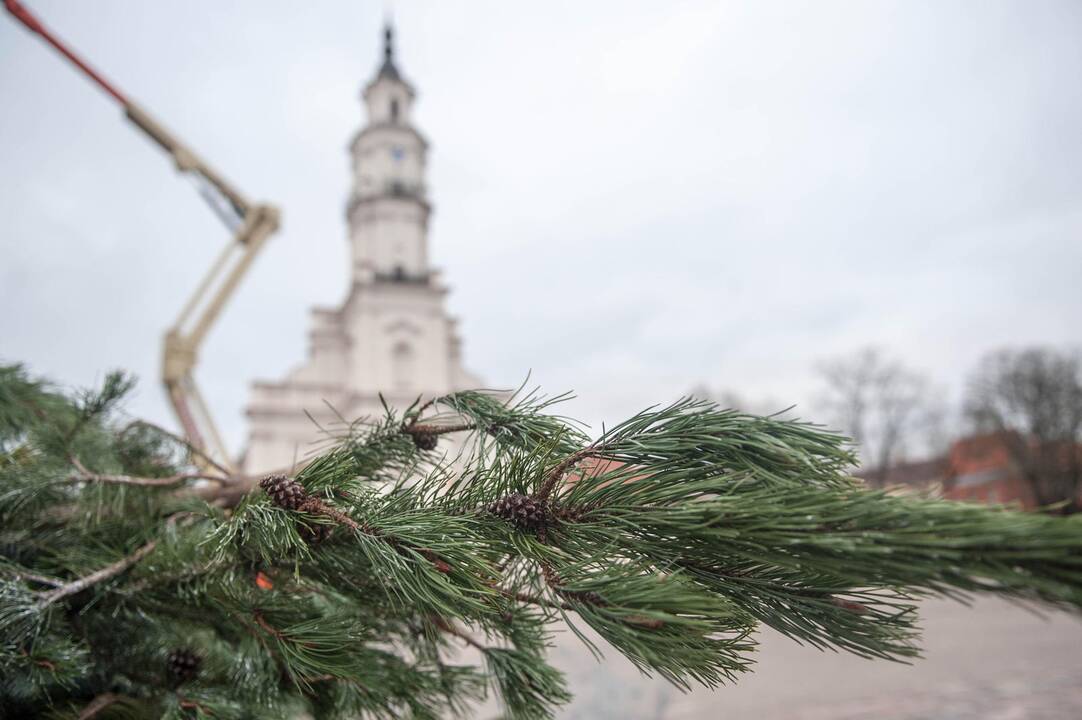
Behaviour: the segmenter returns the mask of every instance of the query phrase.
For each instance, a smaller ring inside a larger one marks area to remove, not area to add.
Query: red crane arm
[[[10,13],[32,32],[39,34],[42,38],[87,75],[106,92],[125,107],[129,105],[127,98],[48,30],[30,11],[17,0],[4,0],[4,5]]]
[[[242,194],[148,113],[114,87],[56,37],[18,0],[2,0],[9,13],[32,32],[40,36],[120,104],[126,117],[171,156],[178,170],[184,173],[192,173],[217,193],[204,193],[204,197],[230,228],[233,238],[164,338],[162,376],[171,402],[190,442],[205,452],[213,453],[228,467],[231,463],[209,411],[195,385],[193,373],[202,341],[251,265],[264,242],[277,230],[280,215],[275,207],[264,203],[252,204]]]

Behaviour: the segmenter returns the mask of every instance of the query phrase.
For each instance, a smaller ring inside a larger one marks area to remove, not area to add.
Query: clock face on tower
[[[394,146],[391,150],[391,155],[395,162],[401,162],[405,157],[406,153],[405,149],[400,146]]]

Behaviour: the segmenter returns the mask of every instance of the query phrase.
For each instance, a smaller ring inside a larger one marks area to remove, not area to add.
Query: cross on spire
[[[390,79],[399,80],[401,76],[394,63],[393,32],[393,28],[388,21],[384,27],[384,59],[379,72],[379,77],[385,77]]]

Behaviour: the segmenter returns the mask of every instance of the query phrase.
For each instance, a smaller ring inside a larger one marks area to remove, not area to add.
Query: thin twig
[[[439,555],[433,551],[425,548],[422,548],[417,551],[430,562],[435,568],[438,571],[445,574],[450,574],[453,568],[447,561],[439,557]]]
[[[111,692],[107,692],[97,696],[88,704],[83,709],[78,716],[76,720],[90,720],[95,717],[105,709],[121,700],[121,696]]]
[[[412,423],[403,427],[402,431],[408,434],[415,435],[440,435],[455,432],[459,432],[473,430],[477,428],[476,423],[462,423],[454,425],[444,425],[422,424]]]
[[[440,617],[432,617],[431,619],[434,625],[443,631],[459,638],[483,653],[487,652],[488,648],[484,644],[477,640],[466,632],[458,628],[446,620]]]
[[[209,503],[224,507],[233,507],[255,487],[255,478],[251,476],[226,474],[222,476],[200,473],[180,473],[162,478],[149,478],[124,475],[114,475],[93,473],[73,455],[69,455],[69,460],[81,474],[69,476],[66,482],[97,482],[149,487],[166,487],[181,484],[189,480],[210,480],[214,485],[186,487],[179,491],[199,498]]]
[[[571,454],[550,470],[535,497],[541,501],[546,501],[551,494],[557,484],[571,467],[583,460],[596,454],[599,450],[595,443]]]
[[[16,571],[10,576],[17,580],[27,580],[41,584],[48,585],[55,588],[64,585],[64,581],[33,573],[21,571]]]
[[[183,709],[189,710],[192,709],[197,710],[200,714],[204,714],[213,717],[214,713],[205,706],[200,703],[189,698],[183,698],[179,698],[179,706]]]
[[[258,625],[264,630],[279,640],[283,639],[283,633],[268,623],[260,611],[256,611],[253,616]]]
[[[220,476],[203,473],[178,473],[170,476],[159,478],[140,477],[121,474],[100,474],[91,471],[74,455],[69,458],[80,474],[68,476],[67,482],[96,482],[116,484],[123,484],[148,487],[166,487],[180,484],[189,480],[209,480],[224,485],[229,481]]]
[[[197,455],[227,478],[232,477],[232,473],[203,450],[193,444],[188,440],[156,424],[143,420],[135,420],[127,426],[123,432],[126,432],[133,427],[139,425],[146,427],[166,436],[178,443],[184,446],[192,453]]]
[[[316,676],[303,676],[299,677],[300,681],[309,683],[316,682],[320,682],[335,681],[341,679],[336,676],[329,674],[323,674]]]
[[[227,482],[224,478],[200,473],[185,473],[159,478],[154,478],[123,475],[99,474],[72,475],[66,478],[67,482],[75,483],[80,482],[95,482],[111,484],[121,484],[144,487],[169,487],[181,484],[190,480],[208,480],[223,484]]]
[[[33,663],[39,667],[43,667],[51,672],[55,671],[56,665],[52,662],[46,659],[36,658],[38,659],[32,659],[30,653],[24,648],[20,648],[20,654],[27,659],[31,659]]]
[[[301,511],[325,516],[366,535],[379,539],[397,549],[400,548],[400,543],[396,538],[385,535],[377,529],[365,524],[359,523],[347,515],[317,498],[310,496],[297,508]],[[419,548],[415,550],[429,561],[440,573],[451,574],[453,567],[432,550],[425,548]]]
[[[98,583],[121,574],[136,564],[154,550],[157,545],[157,540],[152,540],[141,547],[132,554],[92,573],[48,592],[43,593],[38,603],[39,608],[43,609],[60,599],[82,591]]]
[[[405,544],[395,537],[385,534],[378,528],[362,522],[358,522],[348,515],[319,498],[308,493],[300,483],[284,475],[269,475],[259,482],[264,491],[270,493],[272,486],[265,483],[289,483],[297,495],[295,500],[296,504],[288,507],[292,510],[319,515],[330,519],[353,530],[388,544],[400,553],[404,553]],[[409,547],[430,562],[441,573],[448,574],[452,572],[453,566],[432,550],[424,547],[417,548]]]
[[[271,656],[280,661],[281,657],[277,649],[270,646],[262,633],[258,632],[257,626],[252,625],[245,616],[235,613],[230,613],[230,615],[236,618],[250,633]],[[280,634],[263,619],[261,613],[257,610],[254,614],[260,627],[280,640]]]
[[[546,582],[557,595],[571,599],[585,605],[589,605],[599,608],[611,607],[600,594],[592,591],[570,591],[563,588],[561,579],[552,567],[546,563],[542,565],[542,574]],[[665,621],[641,615],[628,615],[620,618],[624,623],[650,629],[659,629],[665,625]],[[560,605],[566,609],[579,610],[572,605]],[[541,600],[530,596],[525,596],[530,599],[525,601]]]
[[[859,615],[864,615],[870,612],[869,608],[865,604],[835,596],[830,596],[829,601],[837,607]]]
[[[575,608],[571,603],[555,602],[525,593],[506,590],[498,587],[499,592],[504,596],[520,602],[556,609],[562,609],[574,612]]]
[[[417,421],[426,410],[434,405],[438,398],[434,397],[426,401],[418,408],[414,412],[410,413],[411,421],[409,425],[415,425]]]
[[[246,496],[257,487],[257,476],[233,476],[228,484],[193,486],[182,488],[176,492],[200,498],[209,504],[226,508],[233,508]]]
[[[325,516],[349,527],[354,530],[360,531],[369,534],[379,534],[370,532],[370,529],[358,523],[349,516],[315,497],[309,496],[301,505],[298,509],[304,512],[308,512]]]

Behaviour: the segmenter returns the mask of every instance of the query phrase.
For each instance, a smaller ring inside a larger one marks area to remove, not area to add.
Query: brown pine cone
[[[308,494],[302,486],[294,480],[284,475],[269,475],[260,481],[260,486],[272,499],[275,504],[288,510],[298,510],[308,498]]]
[[[436,449],[438,442],[438,434],[429,432],[413,432],[411,436],[416,447],[423,451],[430,451]]]
[[[514,493],[497,500],[488,507],[489,512],[502,518],[521,530],[537,530],[542,528],[546,525],[548,518],[547,508],[544,503],[533,498],[519,493]]]
[[[170,675],[177,684],[186,683],[196,678],[201,670],[202,658],[189,648],[176,648],[170,652],[167,658],[167,668]]]

